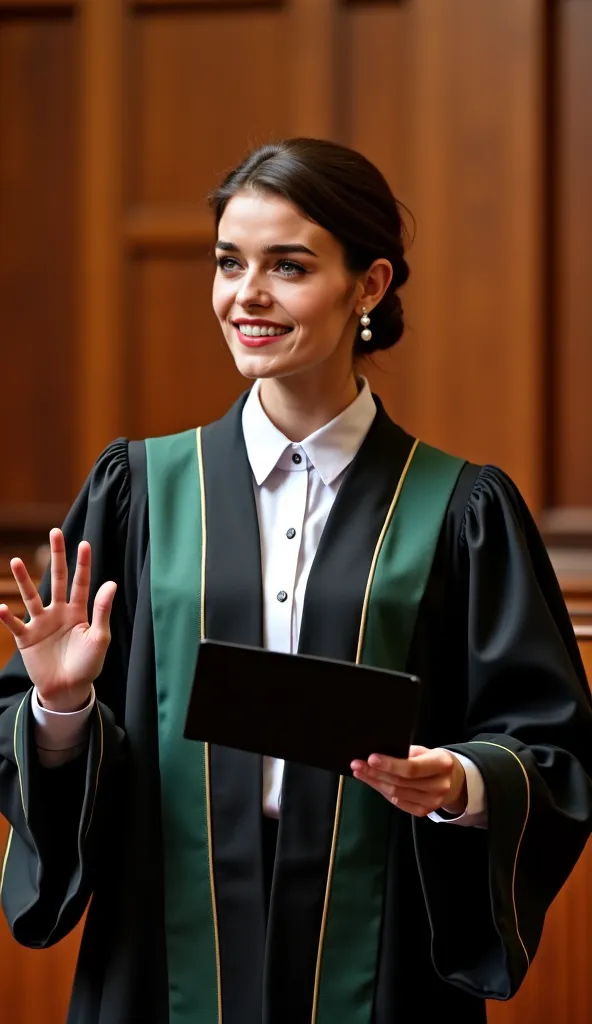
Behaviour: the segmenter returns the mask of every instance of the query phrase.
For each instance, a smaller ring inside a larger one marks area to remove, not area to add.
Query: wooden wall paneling
[[[455,0],[445,4],[418,0],[398,8],[349,7],[352,112],[351,142],[387,169],[395,194],[402,189],[417,221],[417,235],[410,255],[414,279],[406,294],[410,331],[399,379],[383,386],[391,410],[396,416],[399,395],[412,392],[401,401],[410,427],[426,439],[479,461],[498,462],[515,477],[535,511],[540,505],[542,469],[540,396],[542,373],[540,344],[542,89],[543,4],[538,0],[523,1]],[[402,54],[405,39],[411,50]]]
[[[290,0],[288,16],[286,20],[286,47],[290,68],[289,82],[290,135],[337,139],[338,130],[338,107],[342,83],[338,65],[339,51],[338,47],[340,19],[339,0]]]
[[[14,8],[0,7],[0,285],[0,432],[3,439],[0,479],[0,516],[6,524],[23,504],[43,519],[43,504],[71,498],[73,473],[70,441],[74,425],[76,323],[74,282],[77,254],[75,195],[77,191],[77,113],[76,64],[77,28],[71,4],[55,11],[41,11],[34,18],[24,4]]]
[[[80,0],[0,0],[0,15],[3,11],[10,14],[35,13],[47,13],[53,11],[59,12],[64,11],[71,12],[77,5]]]
[[[398,200],[412,211],[414,206],[415,138],[420,128],[416,95],[418,49],[416,8],[414,4],[392,4],[352,4],[344,14],[345,23],[341,35],[341,60],[347,66],[342,81],[343,140],[373,160],[385,176]],[[406,322],[406,333],[394,350],[373,356],[362,368],[394,417],[410,429],[418,429],[418,376],[414,369],[417,358],[417,326],[414,315],[417,275],[414,269],[409,282],[401,294]],[[403,213],[411,237],[413,230],[412,216]],[[413,266],[414,246],[407,252]]]
[[[123,382],[123,158],[122,125],[124,9],[121,0],[101,0],[82,4],[80,13],[81,29],[80,67],[82,104],[81,117],[81,271],[77,282],[80,289],[80,336],[76,428],[78,484],[82,482],[101,449],[122,431],[124,405]]]
[[[180,10],[188,8],[197,9],[213,8],[226,14],[235,9],[261,7],[270,7],[279,6],[286,0],[128,0],[129,5],[138,10],[147,9],[158,9],[162,11]]]
[[[555,202],[557,248],[554,257],[555,270],[551,284],[554,289],[556,313],[553,360],[555,393],[553,491],[549,498],[554,506],[586,506],[592,510],[592,290],[590,286],[590,239],[592,235],[592,120],[590,114],[592,107],[592,6],[588,0],[563,0],[557,3],[557,43],[558,49],[556,151],[556,169],[557,187]]]
[[[127,387],[126,430],[135,436],[176,430],[219,417],[246,386],[230,360],[211,309],[214,225],[204,197],[250,148],[287,133],[290,84],[285,62],[285,9],[277,5],[245,4],[228,14],[225,4],[215,10],[201,4],[150,8],[143,4],[135,9],[128,33],[127,127],[126,137],[129,150],[124,227],[126,242],[126,339]]]
[[[134,15],[129,32],[127,127],[126,132],[129,165],[127,205],[155,210],[157,205],[188,204],[206,210],[204,198],[226,170],[231,168],[250,146],[263,143],[285,130],[286,95],[290,86],[284,56],[283,11],[277,7],[261,8],[246,5],[230,14],[223,9],[142,10]]]
[[[129,271],[130,333],[130,362],[143,365],[134,389],[131,430],[134,436],[168,433],[206,423],[220,416],[248,385],[237,372],[211,308],[212,261],[208,253],[155,253],[134,260]]]

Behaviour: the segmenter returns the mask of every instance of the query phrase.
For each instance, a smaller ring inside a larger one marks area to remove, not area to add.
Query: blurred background
[[[410,432],[472,460],[499,464],[518,482],[546,538],[587,662],[592,670],[592,257],[592,0],[0,0],[0,599],[19,607],[8,573],[8,557],[18,552],[40,571],[48,529],[59,522],[101,449],[116,436],[141,437],[188,428],[220,416],[245,386],[227,354],[210,307],[213,235],[205,195],[249,148],[280,137],[300,134],[331,138],[359,149],[378,165],[414,218],[410,282],[402,294],[408,329],[393,353],[375,357],[366,370],[391,414]],[[589,1024],[592,1019],[592,858],[589,848],[549,916],[543,944],[519,997],[488,1012],[493,1024]],[[0,927],[0,1018],[4,1024],[63,1024],[79,932],[47,954],[19,950],[2,920]],[[0,634],[0,662],[10,654],[11,637]]]

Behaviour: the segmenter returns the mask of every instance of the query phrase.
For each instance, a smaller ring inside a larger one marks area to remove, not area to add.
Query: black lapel
[[[332,773],[287,762],[285,769],[277,855],[271,900],[264,987],[264,1024],[308,1024],[311,1018],[316,962],[334,823],[338,777]],[[308,580],[299,645],[299,652],[355,662],[364,597],[374,551],[400,477],[414,440],[391,421],[376,396],[378,411],[370,431],[347,472],[327,521]],[[371,699],[371,695],[361,695],[361,699]]]
[[[211,781],[214,864],[221,967],[224,1024],[260,1024],[262,1011],[262,966],[264,957],[266,909],[264,903],[261,836],[262,758],[254,754],[218,746],[211,746]],[[224,418],[206,427],[202,433],[206,513],[206,559],[205,634],[208,638],[262,647],[262,594],[260,540],[251,469],[244,444],[241,417],[246,394],[235,404]]]

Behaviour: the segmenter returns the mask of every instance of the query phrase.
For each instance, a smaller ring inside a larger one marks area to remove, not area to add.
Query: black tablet
[[[204,639],[199,646],[194,683],[186,719],[185,734],[187,738],[254,752],[330,770],[343,775],[351,775],[350,762],[355,759],[367,759],[372,752],[403,758],[407,756],[413,733],[420,693],[420,679],[413,675],[300,654],[285,654],[247,646]]]

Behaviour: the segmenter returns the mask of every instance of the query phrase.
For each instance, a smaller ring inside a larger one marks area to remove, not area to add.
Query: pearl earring
[[[363,328],[361,332],[361,336],[362,340],[366,342],[370,341],[372,337],[372,333],[369,329],[370,322],[370,318],[365,307],[362,307],[362,315],[360,319],[360,322]]]

